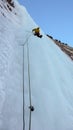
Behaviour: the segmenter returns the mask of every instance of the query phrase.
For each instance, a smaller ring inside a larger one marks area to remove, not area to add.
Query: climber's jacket
[[[40,28],[38,27],[39,28],[35,28],[31,31],[34,32],[36,33],[34,34],[40,33]]]

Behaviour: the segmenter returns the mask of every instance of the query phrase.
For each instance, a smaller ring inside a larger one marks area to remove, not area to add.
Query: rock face
[[[63,43],[59,40],[55,39],[54,40],[52,36],[48,35],[47,36],[53,40],[55,44],[59,46],[64,53],[66,53],[73,61],[73,47],[70,47],[68,44],[64,43]]]
[[[10,5],[10,6],[14,7],[14,2],[11,1],[13,0],[6,0]]]
[[[5,9],[7,11],[12,11],[13,8],[15,8],[14,2],[11,0],[1,0],[0,4],[1,11],[3,8],[3,11]],[[2,11],[1,12],[1,13],[4,17],[5,16],[3,12],[2,14]]]

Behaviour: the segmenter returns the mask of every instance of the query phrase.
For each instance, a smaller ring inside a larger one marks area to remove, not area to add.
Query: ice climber
[[[39,37],[42,38],[42,35],[40,35],[40,28],[38,26],[36,29],[35,27],[32,31],[34,35]]]

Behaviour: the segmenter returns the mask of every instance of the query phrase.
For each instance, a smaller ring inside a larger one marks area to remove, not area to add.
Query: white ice
[[[31,119],[31,130],[73,130],[73,63],[69,57],[60,50],[58,46],[55,45],[53,41],[49,38],[41,31],[42,35],[43,33],[43,38],[39,38],[33,35],[32,33],[32,29],[38,26],[32,19],[24,7],[19,5],[19,4],[16,0],[15,3],[15,8],[14,8],[11,13],[10,11],[5,9],[3,5],[7,6],[6,5],[6,4],[1,1],[0,5],[1,4],[3,8],[0,8],[0,130],[23,130],[23,73],[24,73],[24,99],[25,101],[24,106],[25,110],[24,114],[25,122],[25,130],[29,130],[29,104],[30,106],[29,97],[29,88],[28,67],[28,53],[29,55],[29,64],[30,78],[31,96],[31,100],[32,104],[34,107],[34,111],[32,112]],[[24,56],[23,53],[23,46],[24,48]],[[5,16],[2,15],[3,12]],[[24,72],[23,72],[23,68],[24,68]]]

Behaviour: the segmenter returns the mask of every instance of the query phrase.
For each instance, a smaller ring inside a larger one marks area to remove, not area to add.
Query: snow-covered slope
[[[43,35],[42,39],[37,37],[32,34],[32,29],[37,26],[30,16],[27,12],[25,8],[19,5],[17,1],[14,2],[14,6],[9,5],[6,1],[7,0],[1,0],[0,3],[0,130],[23,130],[23,126],[25,126],[25,130],[29,130],[30,110],[29,108],[30,104],[29,93],[30,88],[31,88],[31,102],[34,107],[34,111],[31,114],[31,130],[73,130],[73,62],[55,45],[51,39],[46,36],[41,32]],[[25,125],[23,125],[23,119],[25,120],[24,121]],[[24,97],[24,104],[23,102],[23,96]],[[8,8],[7,4],[10,6]],[[23,89],[24,91],[24,96],[23,93]],[[24,113],[24,118],[23,117],[23,113]],[[23,111],[23,107],[24,108],[24,112]],[[29,61],[29,66],[28,64]],[[23,88],[24,85],[24,90]]]

